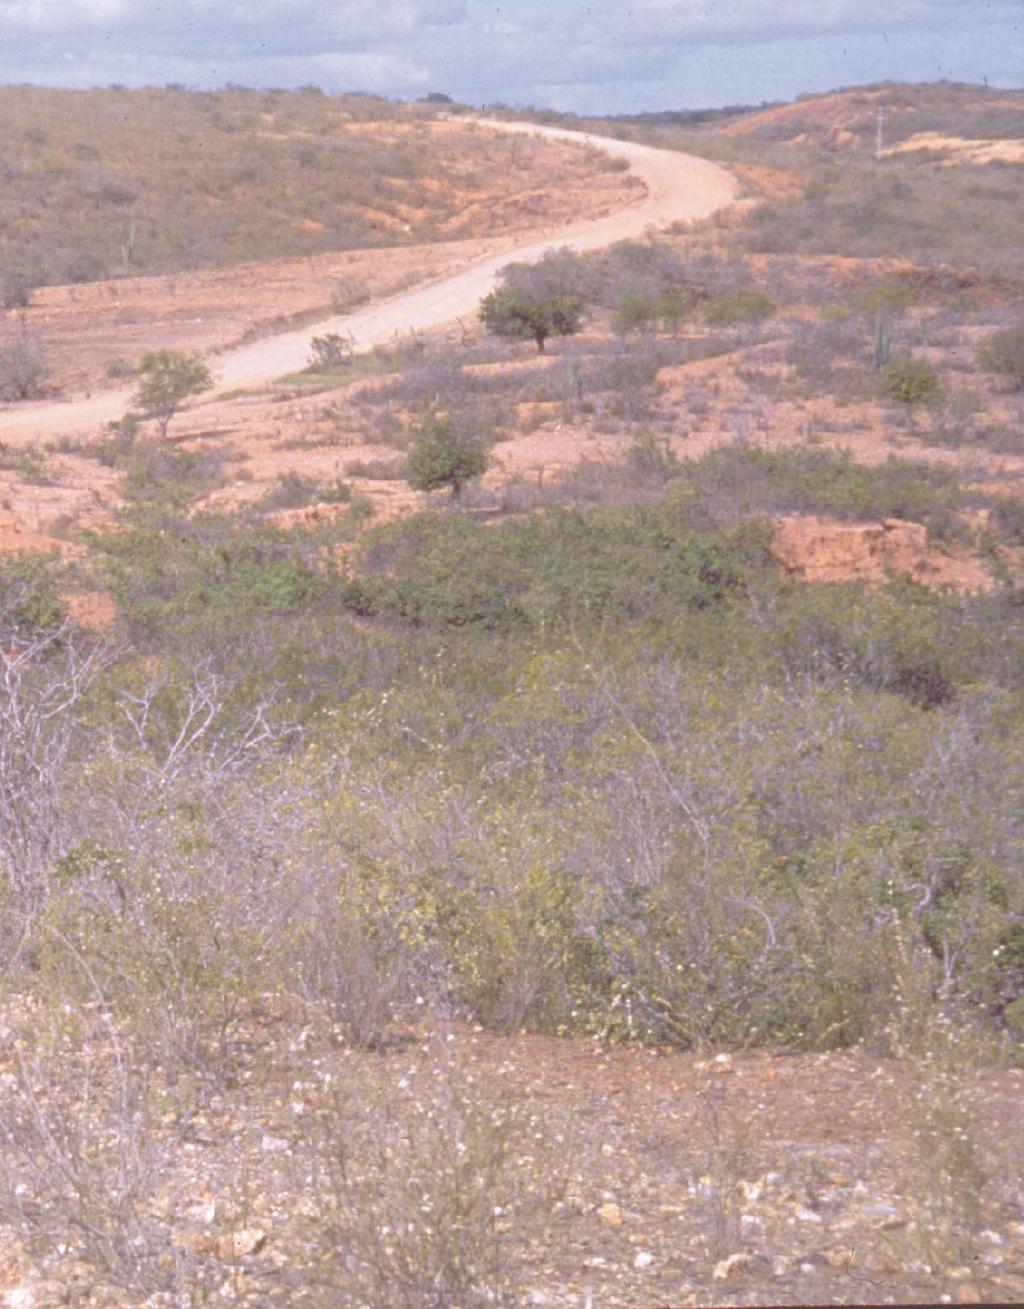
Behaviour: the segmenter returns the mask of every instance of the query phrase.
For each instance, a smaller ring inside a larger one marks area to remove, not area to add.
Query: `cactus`
[[[881,311],[877,311],[874,316],[873,333],[873,365],[876,370],[880,370],[889,364],[891,359],[893,339],[892,334]]]

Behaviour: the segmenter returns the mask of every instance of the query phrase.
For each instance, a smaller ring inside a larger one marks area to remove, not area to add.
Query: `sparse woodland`
[[[587,314],[548,354],[473,330],[326,362],[282,387],[303,418],[281,443],[300,462],[230,506],[217,499],[245,464],[229,440],[158,437],[133,417],[85,448],[0,452],[5,477],[60,479],[63,459],[117,474],[117,521],[80,532],[77,557],[7,557],[0,565],[0,1096],[0,1223],[74,1303],[196,1305],[221,1302],[370,1309],[665,1304],[1015,1299],[1024,1291],[1024,1198],[1016,1165],[1024,1033],[1024,516],[1020,495],[1020,168],[945,169],[722,133],[615,123],[611,130],[794,174],[799,183],[721,222],[588,256],[551,255]],[[928,573],[817,585],[781,568],[772,539],[780,518],[898,523],[926,528],[929,546],[986,584],[928,585]],[[515,441],[557,424],[583,433],[580,459],[549,471],[514,461]],[[77,624],[71,596],[109,593],[118,617],[100,633]],[[374,488],[419,479],[418,512],[380,514]],[[893,434],[883,456],[861,457],[857,423]],[[241,113],[228,93],[196,99],[196,114]],[[447,472],[415,463],[440,432]],[[328,451],[338,474],[300,463],[308,449]],[[59,131],[41,115],[39,157]]]

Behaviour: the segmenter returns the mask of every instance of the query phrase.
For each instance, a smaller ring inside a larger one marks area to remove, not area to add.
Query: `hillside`
[[[572,145],[536,161],[576,158],[618,188],[611,214],[530,233],[346,251],[42,289],[0,318],[0,1284],[2,1309],[174,1309],[228,1302],[257,1309],[424,1309],[489,1309],[845,1303],[1020,1303],[1024,1287],[1024,1118],[1024,253],[1018,240],[1024,172],[1012,166],[949,167],[929,154],[823,142],[836,123],[870,126],[877,87],[814,98],[820,140],[773,109],[693,123],[603,123],[633,174]],[[166,426],[133,395],[142,352],[163,346],[200,351],[221,382],[183,401]],[[520,322],[478,312],[493,284],[546,326],[545,352]],[[512,139],[463,124],[479,151],[509,161]],[[942,92],[904,88],[932,128]],[[792,141],[732,130],[767,115]]]
[[[4,85],[0,90],[0,281],[70,283],[334,251],[496,235],[599,210],[618,201],[623,182],[604,157],[528,139],[511,142],[441,118],[431,106],[398,104],[363,96],[329,97],[316,92],[131,90],[66,91]]]
[[[653,126],[643,117],[590,123],[590,129],[617,139],[631,139],[694,152],[728,163],[746,181],[750,198],[764,202],[750,209],[756,230],[748,234],[747,246],[772,254],[901,259],[920,265],[941,265],[1017,279],[1024,275],[1024,246],[1019,239],[1019,215],[1024,207],[1024,98],[1021,93],[940,83],[934,84],[878,84],[803,97],[789,104],[744,111],[695,126],[672,123]],[[876,160],[878,113],[883,112],[883,154]]]
[[[802,97],[792,103],[745,113],[719,128],[725,136],[862,153],[876,149],[879,110],[884,114],[884,147],[903,145],[923,133],[964,141],[1024,139],[1024,97],[1021,93],[945,83],[914,85],[885,83]]]

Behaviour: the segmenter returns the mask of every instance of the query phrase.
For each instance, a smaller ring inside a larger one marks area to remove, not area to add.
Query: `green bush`
[[[703,303],[703,314],[706,321],[713,326],[727,326],[758,321],[774,315],[776,308],[774,301],[765,292],[737,290],[724,291],[710,297]]]
[[[879,465],[859,464],[846,454],[802,449],[772,451],[733,446],[710,452],[700,460],[681,463],[680,472],[697,504],[713,518],[726,519],[750,515],[801,512],[828,514],[851,519],[900,518],[922,523],[938,538],[954,537],[963,530],[955,511],[963,498],[954,474],[943,468],[922,462],[892,458]]]
[[[1024,389],[1024,327],[1016,327],[997,332],[985,344],[979,352],[978,359],[979,367],[987,371],[998,373],[1006,377],[1015,390]]]
[[[884,369],[883,382],[885,393],[892,399],[910,408],[916,405],[935,403],[941,394],[941,382],[937,372],[929,362],[907,355],[892,362]]]
[[[244,639],[246,624],[256,624],[266,616],[314,607],[328,592],[332,580],[315,567],[316,540],[261,525],[242,530],[229,521],[208,514],[171,529],[161,523],[139,525],[132,530],[98,535],[95,539],[103,575],[113,593],[129,630],[139,641],[175,644],[178,638],[198,643],[198,649]]]
[[[654,613],[679,613],[717,603],[740,589],[748,571],[764,562],[765,537],[750,525],[721,533],[695,531],[685,510],[669,506],[658,510],[630,509],[581,513],[557,510],[532,520],[485,526],[467,519],[424,516],[379,528],[367,541],[364,571],[347,585],[348,604],[358,613],[387,615],[434,626],[477,626],[488,629],[542,628],[574,621],[639,618]]]
[[[57,561],[55,556],[15,556],[0,559],[0,640],[15,637],[32,640],[51,635],[61,627],[66,617],[65,607],[58,594],[55,575]]]

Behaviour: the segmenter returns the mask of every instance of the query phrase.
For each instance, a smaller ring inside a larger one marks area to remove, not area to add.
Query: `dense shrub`
[[[342,578],[330,566],[348,526],[289,534],[210,516],[136,511],[133,525],[95,541],[100,569],[119,601],[123,641],[98,662],[72,638],[0,677],[0,722],[8,762],[0,789],[0,951],[30,961],[34,989],[90,1003],[94,988],[178,1079],[229,1077],[233,1034],[247,996],[281,992],[349,1044],[383,1049],[420,1000],[503,1031],[528,1028],[699,1043],[890,1046],[901,962],[910,950],[926,992],[1016,1042],[1024,990],[1017,938],[1024,916],[1019,813],[1024,785],[1024,607],[1015,591],[955,598],[905,584],[880,591],[783,583],[767,561],[759,516],[780,506],[941,517],[956,508],[956,482],[898,463],[865,470],[821,452],[720,451],[695,462],[660,459],[653,444],[639,453],[663,501],[643,508],[559,510],[489,526],[452,512],[385,524],[364,535]]]
[[[38,397],[44,394],[49,369],[45,354],[34,340],[24,338],[0,348],[0,398],[15,400],[24,400]]]
[[[709,298],[703,305],[703,312],[706,322],[716,326],[725,326],[756,321],[772,316],[775,312],[776,306],[770,297],[763,292],[737,289],[723,291]]]
[[[978,362],[981,368],[1004,375],[1014,389],[1024,389],[1024,327],[1016,327],[997,332],[987,341],[979,353]]]
[[[14,637],[30,641],[49,636],[61,627],[65,619],[65,607],[58,594],[55,575],[57,567],[56,560],[42,556],[11,556],[0,560],[0,641],[6,641]]]
[[[33,286],[133,270],[151,273],[192,267],[474,236],[516,227],[519,206],[500,203],[547,185],[553,168],[577,185],[600,181],[604,156],[533,138],[517,142],[517,166],[509,169],[507,137],[473,129],[433,132],[436,108],[366,96],[314,96],[297,91],[258,91],[232,87],[213,92],[186,92],[154,88],[69,90],[7,85],[0,93],[0,118],[5,124],[3,161],[5,244],[0,259],[0,307],[19,307]],[[467,187],[499,202],[482,212],[464,203]],[[335,312],[349,312],[359,293],[346,290]],[[13,283],[24,271],[30,281]]]
[[[937,400],[941,392],[941,383],[938,373],[928,361],[907,355],[895,360],[886,367],[883,374],[883,381],[886,395],[909,408],[919,404],[928,404]]]
[[[938,538],[955,536],[962,529],[955,511],[962,498],[955,476],[945,469],[927,463],[891,458],[881,465],[862,465],[846,455],[826,451],[801,449],[775,451],[733,446],[714,451],[699,460],[682,463],[681,473],[696,503],[714,517],[727,519],[745,515],[793,512],[815,512],[853,519],[901,518],[922,523]]]
[[[280,475],[259,501],[259,508],[265,512],[300,508],[317,504],[346,504],[352,500],[351,486],[337,478],[333,483],[320,482],[295,472],[288,472]]]
[[[367,543],[364,570],[348,585],[348,603],[356,612],[392,616],[430,625],[455,626],[473,625],[501,630],[562,625],[575,619],[618,620],[711,605],[740,588],[747,570],[763,558],[764,538],[755,530],[700,534],[692,528],[685,513],[668,508],[660,510],[595,511],[586,515],[559,510],[533,520],[486,527],[470,520],[422,517],[377,529]]]
[[[330,582],[315,566],[316,543],[263,525],[240,531],[229,521],[206,515],[170,530],[162,520],[124,532],[99,535],[95,540],[101,568],[129,628],[138,639],[175,644],[179,638],[198,642],[198,649],[208,648],[211,641],[230,643],[244,636],[244,625],[268,614],[289,612],[316,602]]]

